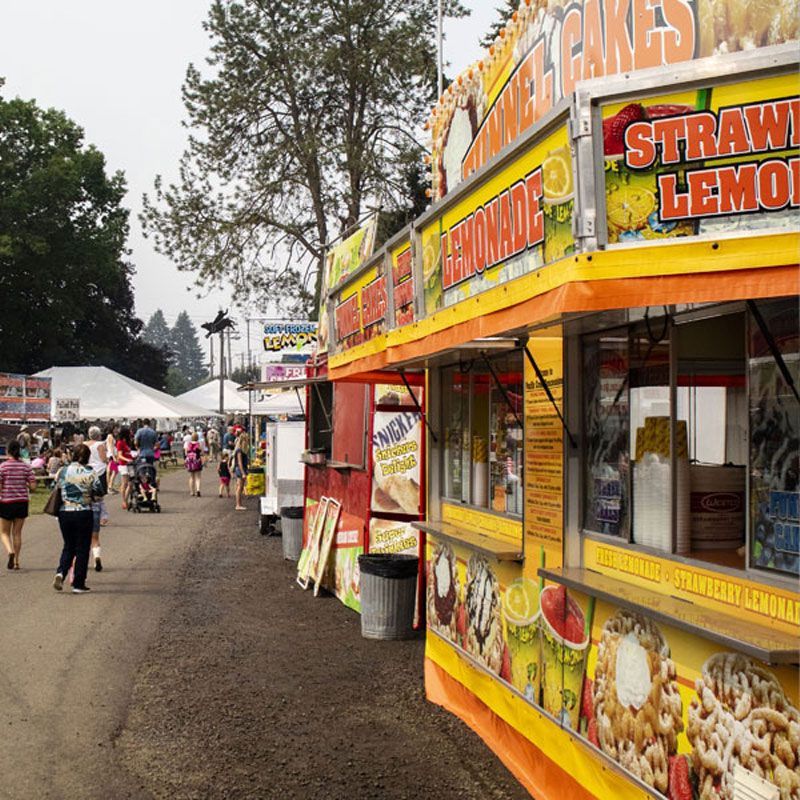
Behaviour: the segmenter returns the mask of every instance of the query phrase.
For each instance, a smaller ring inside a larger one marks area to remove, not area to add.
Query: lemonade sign
[[[574,250],[571,221],[573,213],[574,191],[573,167],[566,128],[561,128],[515,159],[504,169],[480,185],[461,202],[448,209],[422,231],[424,297],[426,314],[430,314],[563,257]]]

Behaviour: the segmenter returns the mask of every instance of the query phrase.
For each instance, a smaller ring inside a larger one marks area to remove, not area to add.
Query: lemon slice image
[[[621,230],[636,230],[646,226],[649,215],[656,209],[656,198],[652,191],[645,188],[629,186],[624,186],[607,194],[607,218],[612,225]]]
[[[520,626],[532,624],[539,610],[538,587],[531,579],[520,578],[513,581],[506,590],[504,600],[504,611],[507,621]]]
[[[567,148],[561,148],[547,155],[542,165],[543,193],[546,200],[551,203],[557,204],[566,200],[574,193],[573,178],[569,153]]]

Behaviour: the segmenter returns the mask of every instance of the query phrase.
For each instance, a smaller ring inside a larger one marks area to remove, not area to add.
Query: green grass
[[[29,508],[29,514],[39,514],[43,513],[43,509],[52,490],[39,485],[30,495]]]

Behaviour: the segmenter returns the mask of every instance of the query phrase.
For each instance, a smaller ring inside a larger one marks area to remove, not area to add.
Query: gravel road
[[[234,514],[231,502],[216,498],[211,473],[204,477],[203,498],[189,498],[182,473],[163,478],[162,514],[124,514],[113,497],[112,524],[103,531],[104,572],[89,575],[90,595],[56,594],[50,583],[61,544],[56,522],[48,517],[31,518],[25,529],[21,571],[0,573],[0,731],[2,735],[0,798],[290,798],[520,800],[529,797],[481,741],[458,720],[424,700],[422,685],[423,642],[371,642],[361,638],[359,617],[328,595],[315,598],[294,584],[294,566],[282,560],[280,539],[258,536],[255,510]]]

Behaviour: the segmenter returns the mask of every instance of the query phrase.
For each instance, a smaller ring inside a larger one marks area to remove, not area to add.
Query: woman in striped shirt
[[[31,465],[20,459],[20,442],[12,439],[7,448],[8,459],[0,465],[0,537],[8,555],[7,569],[19,570],[19,559],[22,543],[22,529],[28,513],[30,491],[37,485]]]

